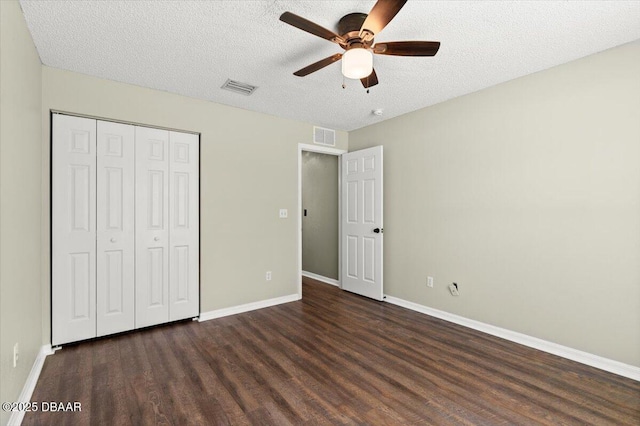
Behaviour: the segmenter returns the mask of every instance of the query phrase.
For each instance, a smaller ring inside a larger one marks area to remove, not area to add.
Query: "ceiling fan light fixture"
[[[358,47],[356,48],[352,48],[346,51],[342,56],[342,73],[346,78],[355,79],[360,79],[369,76],[373,70],[373,55],[370,50]]]

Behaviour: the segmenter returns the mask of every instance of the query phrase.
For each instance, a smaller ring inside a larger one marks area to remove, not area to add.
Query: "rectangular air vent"
[[[314,126],[314,132],[313,139],[314,143],[323,145],[328,146],[335,146],[335,130]]]
[[[221,88],[227,90],[237,93],[242,94],[247,96],[252,94],[258,87],[249,84],[236,81],[228,79]]]

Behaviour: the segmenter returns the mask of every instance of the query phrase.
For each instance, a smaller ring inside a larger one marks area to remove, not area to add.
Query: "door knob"
[[[376,228],[372,231],[375,233],[383,233],[383,228]]]
[[[160,238],[156,236],[155,238],[154,236],[154,241],[159,241]]]
[[[116,238],[111,238],[110,241],[111,243],[115,243],[116,242]]]

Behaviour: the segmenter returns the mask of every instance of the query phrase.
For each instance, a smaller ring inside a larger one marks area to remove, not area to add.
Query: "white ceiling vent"
[[[323,145],[328,146],[335,146],[335,130],[314,126],[314,130],[313,141],[314,143]]]
[[[252,94],[258,87],[249,84],[236,81],[228,79],[221,88],[227,90],[237,93],[242,94],[247,96]]]

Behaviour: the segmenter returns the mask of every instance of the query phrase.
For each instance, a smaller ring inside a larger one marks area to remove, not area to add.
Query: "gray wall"
[[[338,220],[338,156],[302,151],[302,208],[307,210],[307,216],[302,216],[302,270],[338,280],[338,251],[339,238],[338,231],[339,227]]]
[[[43,66],[42,110],[43,128],[42,140],[45,158],[49,157],[49,109],[59,110],[201,133],[201,308],[203,312],[294,294],[298,292],[297,249],[297,196],[298,144],[312,142],[313,125],[154,90]],[[49,336],[49,284],[47,275],[43,283],[45,306],[45,334]],[[337,148],[347,148],[347,132],[337,132]],[[45,264],[48,270],[49,246],[48,241],[43,245]],[[289,209],[288,219],[279,219],[279,208]],[[272,271],[272,281],[265,281],[265,271]],[[44,187],[49,188],[47,163]],[[46,235],[51,224],[45,216]],[[48,212],[49,202],[47,193],[44,212]]]
[[[41,233],[41,64],[18,3],[14,1],[0,1],[0,249],[0,400],[4,402],[17,400],[41,346],[41,277],[40,273]],[[18,366],[13,368],[13,347],[14,343],[19,343],[20,357]],[[7,424],[10,413],[1,411],[0,424]]]
[[[640,139],[640,41],[629,44],[349,133],[349,149],[354,150],[381,144],[385,151],[385,290],[386,294],[640,367]],[[451,297],[445,286],[454,281],[460,285],[461,297]],[[425,286],[428,274],[436,278],[433,290]]]

